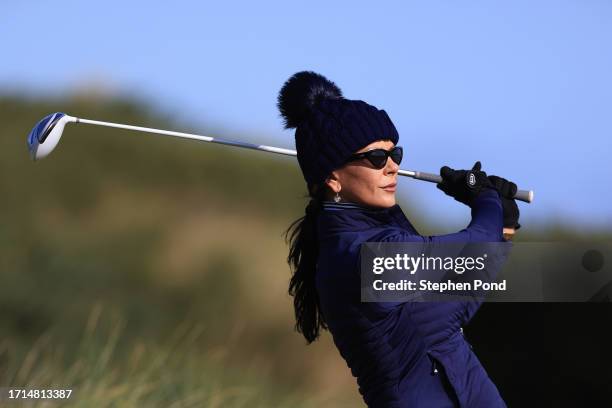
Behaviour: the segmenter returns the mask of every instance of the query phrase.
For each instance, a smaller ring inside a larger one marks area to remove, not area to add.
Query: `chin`
[[[380,197],[372,203],[373,206],[385,208],[391,207],[395,205],[396,203],[395,195],[391,195],[393,196],[381,197]]]
[[[396,200],[395,197],[392,197],[392,198],[385,200],[387,201],[387,205],[385,206],[390,207],[391,207],[395,205],[396,204]]]
[[[396,198],[395,194],[390,194],[384,191],[384,194],[373,194],[361,197],[355,197],[352,201],[356,202],[363,205],[376,208],[388,208],[394,206],[396,203]]]

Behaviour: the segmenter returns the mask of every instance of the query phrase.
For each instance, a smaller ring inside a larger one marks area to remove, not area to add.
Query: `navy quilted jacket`
[[[479,307],[479,302],[437,302],[369,303],[360,301],[359,253],[362,242],[503,242],[501,201],[496,190],[487,189],[478,196],[471,208],[472,220],[466,228],[456,233],[437,236],[421,236],[410,223],[398,205],[383,209],[373,209],[354,204],[325,202],[318,220],[319,250],[316,277],[316,284],[322,312],[326,319],[335,344],[356,378],[361,394],[369,407],[413,407],[442,408],[449,407],[494,408],[506,406],[498,391],[464,337],[462,326],[468,323]]]

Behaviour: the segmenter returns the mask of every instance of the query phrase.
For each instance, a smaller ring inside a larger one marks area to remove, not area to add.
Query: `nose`
[[[384,168],[384,174],[387,175],[393,175],[397,173],[400,167],[389,157]]]

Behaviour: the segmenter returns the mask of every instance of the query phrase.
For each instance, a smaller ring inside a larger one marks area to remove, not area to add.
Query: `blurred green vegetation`
[[[355,381],[327,335],[310,347],[293,329],[292,300],[286,293],[289,274],[286,245],[282,235],[289,223],[303,214],[305,187],[296,159],[257,152],[127,131],[69,124],[56,150],[45,160],[31,162],[24,139],[37,120],[56,110],[87,118],[208,134],[206,129],[188,129],[138,100],[99,100],[82,97],[31,100],[15,96],[0,97],[0,366],[0,386],[75,389],[70,402],[77,406],[353,406],[361,404]]]

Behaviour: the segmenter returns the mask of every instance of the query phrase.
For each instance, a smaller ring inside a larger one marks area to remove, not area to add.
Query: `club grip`
[[[415,174],[414,178],[417,179],[425,181],[433,182],[434,183],[438,183],[442,182],[442,178],[440,175],[432,173],[422,172],[416,171]]]
[[[414,178],[420,180],[427,181],[435,183],[439,183],[442,181],[442,177],[438,174],[423,172],[415,171]],[[532,190],[518,190],[514,197],[515,200],[524,201],[522,202],[530,203],[533,201],[534,193]]]

